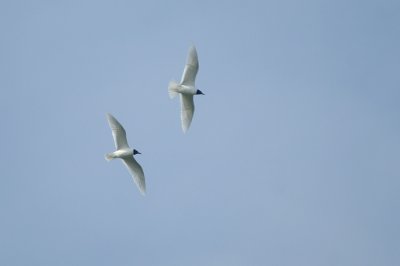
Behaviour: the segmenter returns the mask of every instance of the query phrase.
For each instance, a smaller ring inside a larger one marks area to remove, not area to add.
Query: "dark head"
[[[204,95],[204,93],[203,93],[199,90],[197,90],[196,93],[196,95]]]
[[[140,154],[142,154],[140,152],[134,149],[133,151],[133,155]]]

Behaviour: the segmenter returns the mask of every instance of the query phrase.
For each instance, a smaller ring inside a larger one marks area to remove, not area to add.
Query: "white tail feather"
[[[178,94],[179,84],[175,81],[171,80],[173,81],[170,81],[168,88],[168,92],[171,99],[175,98]]]
[[[115,159],[114,158],[111,153],[107,153],[109,154],[105,154],[105,159],[108,161],[113,160],[111,159]]]

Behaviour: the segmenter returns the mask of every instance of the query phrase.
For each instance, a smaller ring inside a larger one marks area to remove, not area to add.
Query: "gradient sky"
[[[0,166],[0,265],[83,265],[243,266],[288,265],[400,265],[400,14],[400,1],[210,1],[16,1],[0,1],[0,111],[2,116]],[[167,90],[168,82],[181,76],[190,44],[196,45],[201,63],[196,85],[207,95],[195,97],[196,109],[191,129],[184,135],[180,127],[179,100],[169,100]],[[105,114],[111,112],[125,127],[130,145],[141,152],[137,157],[146,174],[147,195],[142,197],[122,163],[118,161],[106,162],[103,155],[115,149]]]

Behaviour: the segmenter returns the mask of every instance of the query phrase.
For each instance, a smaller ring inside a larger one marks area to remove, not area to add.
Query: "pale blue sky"
[[[400,1],[296,1],[0,1],[0,111],[2,115],[0,166],[0,265],[162,265],[167,266],[194,265],[228,266],[301,265],[400,265],[400,87]],[[196,112],[189,133],[184,135],[180,129],[179,102],[170,100],[167,91],[168,81],[180,78],[190,44],[196,44],[200,62],[197,85],[207,95],[196,97]],[[125,127],[131,145],[143,153],[136,158],[143,166],[147,180],[148,195],[142,198],[121,161],[104,161],[104,154],[114,149],[112,137],[105,116],[108,111],[116,116]]]

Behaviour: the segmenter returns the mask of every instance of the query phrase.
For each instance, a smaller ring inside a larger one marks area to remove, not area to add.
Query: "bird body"
[[[139,163],[135,160],[134,155],[141,154],[137,150],[130,148],[127,141],[125,129],[122,126],[117,120],[117,119],[110,114],[107,114],[107,117],[109,125],[112,130],[116,151],[109,153],[105,155],[105,159],[108,161],[118,158],[122,159],[123,162],[127,168],[141,193],[144,195],[146,190],[145,179],[144,173],[142,168]]]
[[[196,49],[193,45],[189,50],[189,52],[183,74],[180,83],[173,81],[170,82],[168,88],[169,95],[171,99],[176,97],[179,93],[181,104],[181,122],[184,133],[187,131],[190,126],[193,116],[195,108],[193,98],[194,95],[204,94],[196,88],[195,83],[196,76],[199,68],[198,58]]]
[[[134,150],[129,148],[123,148],[107,154],[106,157],[107,160],[111,160],[114,159],[119,158],[123,159],[125,157],[132,156]]]
[[[177,92],[181,94],[194,95],[196,94],[197,90],[194,86],[190,86],[182,84],[180,84],[179,86],[178,84]]]

